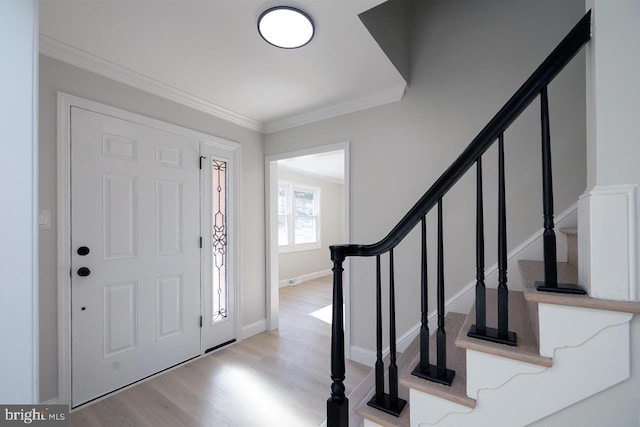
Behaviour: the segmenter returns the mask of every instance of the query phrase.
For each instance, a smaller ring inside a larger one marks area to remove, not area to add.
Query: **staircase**
[[[333,301],[331,369],[331,394],[327,402],[327,427],[357,426],[364,420],[364,426],[524,426],[622,381],[630,377],[630,352],[629,323],[634,313],[640,313],[640,303],[591,299],[577,283],[577,230],[564,230],[568,244],[568,263],[557,263],[547,86],[590,39],[591,12],[588,12],[460,155],[383,240],[373,244],[332,246],[333,276]],[[509,290],[507,282],[507,257],[505,181],[505,131],[537,97],[540,101],[542,143],[543,261],[519,261],[524,287],[523,291]],[[445,310],[445,290],[443,250],[443,200],[449,191],[474,165],[476,174],[476,270],[475,303],[467,315]],[[344,336],[342,266],[347,257],[376,257],[376,361],[374,370],[349,397],[345,396]],[[419,223],[421,227],[421,325],[419,335],[402,354],[396,351],[394,250]],[[483,188],[482,156],[496,141],[498,147],[498,286],[493,290],[485,287]],[[429,327],[427,228],[426,217],[433,209],[437,215],[437,315],[437,330],[431,335]],[[388,283],[389,355],[383,359],[382,328],[383,323],[381,261],[383,255],[388,257]]]
[[[629,324],[633,313],[640,313],[640,303],[600,300],[584,296],[538,292],[533,285],[544,277],[544,263],[539,261],[518,261],[525,291],[509,291],[510,315],[513,331],[518,335],[518,346],[509,346],[468,337],[467,332],[475,319],[475,305],[467,315],[448,311],[445,317],[445,328],[457,339],[448,341],[447,365],[457,372],[450,387],[411,375],[411,370],[420,359],[418,337],[398,358],[401,372],[399,396],[409,402],[399,418],[366,405],[373,392],[371,379],[365,379],[351,394],[355,408],[350,418],[351,425],[378,426],[487,426],[491,425],[524,426],[629,378],[630,357]],[[563,229],[568,243],[568,263],[557,263],[559,281],[577,283],[577,229]],[[487,307],[487,323],[493,324],[498,308],[490,303]],[[495,301],[496,291],[487,289],[487,302]],[[434,349],[436,338],[432,334],[431,343]]]

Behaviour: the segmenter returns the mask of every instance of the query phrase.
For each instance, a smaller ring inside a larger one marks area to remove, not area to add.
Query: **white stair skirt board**
[[[590,296],[596,298],[623,301],[640,301],[640,266],[638,260],[638,254],[640,250],[640,231],[637,226],[640,213],[639,185],[635,184],[625,185],[597,186],[580,196],[578,207],[579,211],[579,249],[578,253],[579,283],[586,288]]]
[[[623,381],[630,377],[630,345],[629,324],[632,314],[590,309],[540,304],[541,339],[553,361],[553,366],[548,368],[468,350],[467,355],[467,388],[469,397],[477,398],[477,407],[473,410],[443,400],[411,392],[411,427],[430,425],[460,427],[468,426],[473,427],[489,425],[516,427],[527,425]],[[542,325],[555,325],[552,329]]]
[[[520,275],[514,272],[519,271],[518,260],[543,260],[543,252],[542,239],[543,229],[540,229],[508,254],[508,263],[507,270],[511,272],[508,285],[510,290],[524,290]],[[475,287],[476,283],[475,278],[458,292],[450,297],[445,302],[445,312],[468,313],[475,301]],[[578,203],[575,203],[556,217],[556,229],[576,227]],[[351,350],[351,360],[373,367],[376,359],[375,351],[352,345]],[[419,322],[397,338],[397,351],[402,353],[418,334],[421,326]],[[567,262],[567,241],[565,233],[557,232],[557,246],[558,262]],[[498,282],[498,268],[497,263],[485,269],[485,283],[488,288],[497,288]],[[437,328],[436,310],[429,314],[429,329],[434,332]],[[389,346],[383,349],[383,356],[389,355]]]

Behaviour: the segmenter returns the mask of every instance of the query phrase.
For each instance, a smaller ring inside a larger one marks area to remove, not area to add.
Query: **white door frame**
[[[229,220],[235,222],[237,243],[232,255],[236,260],[233,273],[236,280],[235,292],[236,306],[235,336],[240,339],[242,306],[241,279],[240,274],[242,270],[241,241],[240,213],[241,175],[239,171],[241,163],[241,147],[238,143],[196,131],[92,101],[62,92],[57,92],[57,254],[58,326],[58,403],[71,404],[71,276],[71,217],[70,213],[71,199],[71,117],[70,112],[72,106],[184,136],[196,139],[203,143],[220,146],[233,151],[233,159],[236,163],[234,178],[235,185],[228,190],[235,193],[236,208]]]
[[[351,240],[350,225],[350,143],[347,141],[338,143],[278,154],[265,157],[265,207],[266,229],[266,248],[267,312],[268,329],[273,330],[279,328],[279,285],[277,231],[277,161],[289,158],[342,150],[344,154],[344,215],[346,244]],[[349,258],[344,263],[343,289],[344,307],[345,311],[344,322],[345,356],[350,359],[350,277]],[[329,252],[325,255],[329,258]]]

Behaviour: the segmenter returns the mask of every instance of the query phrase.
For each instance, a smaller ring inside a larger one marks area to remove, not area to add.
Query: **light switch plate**
[[[51,211],[49,210],[41,210],[38,217],[39,228],[42,229],[47,229],[47,230],[51,228]]]

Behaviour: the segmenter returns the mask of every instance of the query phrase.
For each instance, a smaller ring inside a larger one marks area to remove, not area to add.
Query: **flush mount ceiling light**
[[[299,48],[310,42],[314,35],[314,26],[312,18],[304,12],[296,8],[287,6],[278,6],[266,10],[260,16],[258,20],[258,30],[263,39],[274,46],[287,49]]]

